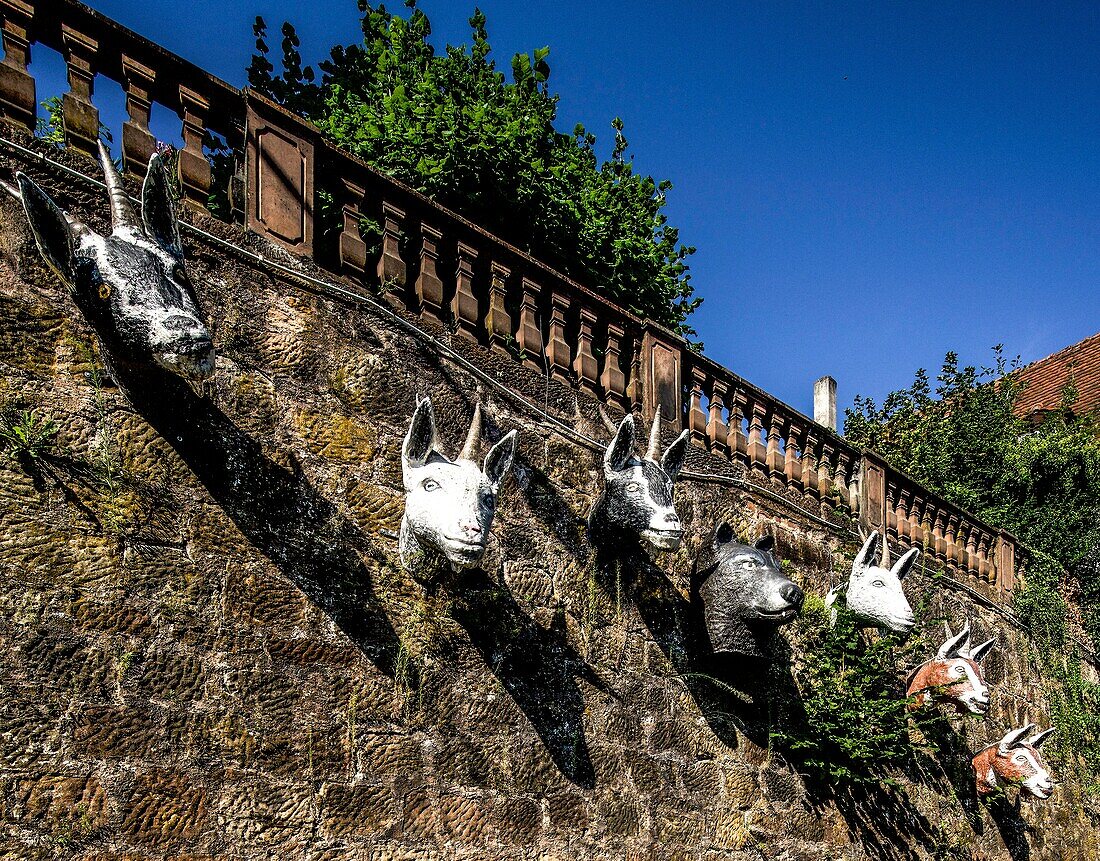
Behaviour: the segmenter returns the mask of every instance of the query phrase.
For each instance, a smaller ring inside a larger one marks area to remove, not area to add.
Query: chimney
[[[814,419],[816,423],[823,425],[836,432],[837,428],[837,417],[836,402],[837,382],[830,376],[823,376],[814,383]]]

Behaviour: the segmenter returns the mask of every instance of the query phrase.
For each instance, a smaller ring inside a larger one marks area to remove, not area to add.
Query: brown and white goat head
[[[949,635],[934,657],[917,668],[909,678],[907,696],[912,697],[911,708],[919,708],[934,702],[949,704],[964,714],[985,715],[989,708],[989,691],[980,662],[996,642],[996,636],[972,648],[970,644],[971,628],[968,623],[958,635]]]
[[[400,553],[403,566],[414,573],[428,572],[445,560],[455,570],[474,568],[485,553],[490,529],[495,513],[500,485],[512,465],[516,443],[516,430],[511,431],[490,449],[481,467],[473,460],[480,445],[481,407],[476,407],[464,447],[458,457],[452,461],[438,451],[435,416],[430,399],[419,400],[402,447],[403,482],[406,494],[405,509],[400,531]]]
[[[1022,796],[1043,800],[1050,797],[1055,786],[1051,773],[1040,752],[1040,747],[1055,730],[1053,728],[1028,736],[1037,727],[1032,722],[1023,727],[1009,731],[1000,741],[981,750],[972,759],[979,795],[988,796],[1013,786],[1019,786]]]

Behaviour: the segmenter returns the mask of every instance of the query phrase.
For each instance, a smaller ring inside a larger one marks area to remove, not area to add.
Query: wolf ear
[[[20,172],[16,176],[22,203],[38,248],[47,263],[70,288],[74,281],[73,264],[75,245],[73,231],[64,214],[49,196],[27,176]]]
[[[161,154],[155,154],[150,159],[142,190],[142,217],[145,229],[149,237],[172,255],[182,260],[183,252],[174,197]]]
[[[727,522],[723,521],[716,527],[712,543],[714,549],[716,550],[723,545],[727,544],[735,540],[735,534],[733,529]]]
[[[775,543],[774,535],[765,534],[755,542],[754,547],[759,550],[769,553],[773,550]]]
[[[605,472],[610,474],[622,471],[633,456],[635,437],[635,423],[633,415],[628,414],[622,420],[614,437],[605,452],[604,460]]]

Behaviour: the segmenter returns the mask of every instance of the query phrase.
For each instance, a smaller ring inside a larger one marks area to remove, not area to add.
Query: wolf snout
[[[793,583],[789,583],[781,588],[780,595],[787,603],[795,607],[800,608],[804,601],[805,596],[803,591],[799,587]]]

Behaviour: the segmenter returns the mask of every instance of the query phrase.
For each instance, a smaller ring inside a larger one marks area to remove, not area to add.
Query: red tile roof
[[[1063,389],[1071,379],[1077,390],[1077,398],[1070,407],[1078,415],[1100,408],[1100,332],[1047,357],[1024,367],[1017,372],[1017,378],[1026,385],[1017,402],[1016,413],[1022,416],[1028,416],[1037,412],[1058,409],[1061,403]]]

